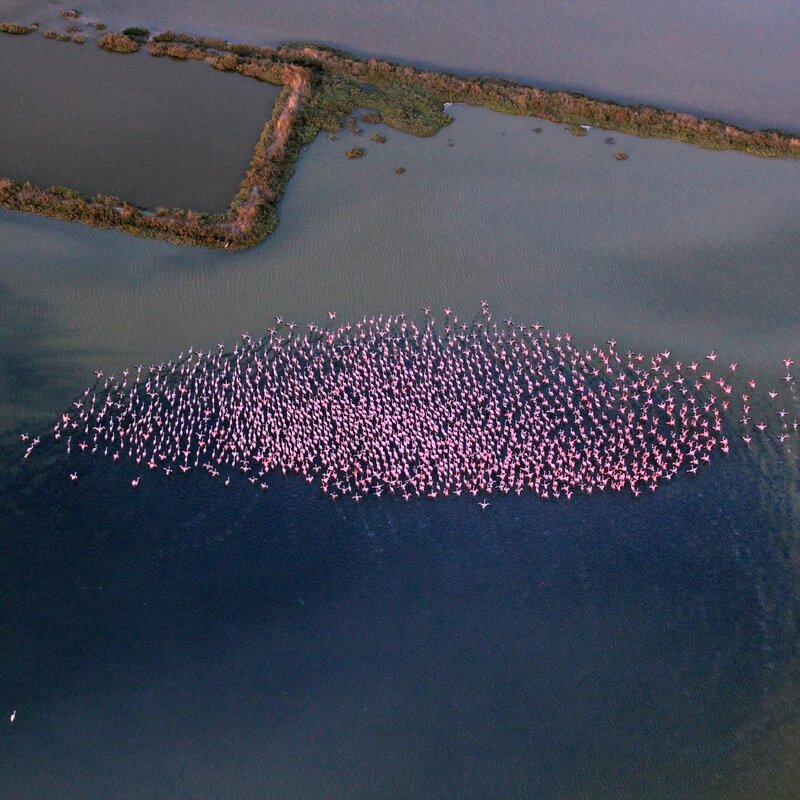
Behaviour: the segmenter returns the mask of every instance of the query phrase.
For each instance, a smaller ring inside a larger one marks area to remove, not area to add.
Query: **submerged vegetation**
[[[113,227],[174,243],[240,250],[255,245],[271,233],[277,223],[277,205],[303,147],[324,131],[333,139],[344,123],[356,134],[361,134],[354,112],[366,109],[359,119],[366,123],[384,125],[417,136],[431,136],[453,121],[445,112],[445,103],[466,103],[509,114],[527,115],[564,125],[577,136],[594,127],[646,137],[666,138],[717,150],[733,150],[762,157],[800,158],[800,137],[774,130],[747,130],[715,120],[638,105],[627,106],[570,92],[546,91],[507,80],[457,76],[374,59],[362,59],[330,48],[311,44],[286,45],[276,48],[237,44],[168,31],[151,37],[146,29],[132,26],[121,33],[107,32],[97,41],[101,49],[130,54],[144,44],[152,56],[206,61],[214,68],[284,87],[266,122],[241,185],[224,214],[204,214],[186,209],[143,210],[117,197],[98,195],[90,199],[66,187],[43,188],[6,179],[0,181],[0,206],[10,210],[27,211],[101,227]],[[359,158],[366,152],[358,146],[345,153],[350,158]],[[6,30],[0,23],[0,32],[25,33],[29,30]],[[386,140],[381,133],[369,137],[378,143]],[[615,157],[623,161],[627,156],[620,151]]]

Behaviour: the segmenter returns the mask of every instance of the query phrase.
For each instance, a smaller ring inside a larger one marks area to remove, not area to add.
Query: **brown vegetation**
[[[384,143],[387,141],[387,137],[377,131],[369,136],[371,141],[378,143]]]
[[[81,15],[80,11],[73,9],[60,9],[59,14],[62,18],[69,19],[78,19]]]
[[[345,155],[349,159],[357,159],[363,157],[366,153],[365,149],[360,147],[356,147],[346,151]]]
[[[64,42],[71,41],[72,37],[68,34],[58,32],[53,30],[49,30],[43,33],[44,38]]]
[[[34,32],[39,28],[38,23],[33,23],[30,25],[21,25],[16,23],[4,22],[0,22],[0,33],[5,33],[15,35],[26,35]]]
[[[139,42],[132,38],[122,33],[106,32],[98,41],[98,46],[107,51],[126,54],[138,51],[140,46]]]

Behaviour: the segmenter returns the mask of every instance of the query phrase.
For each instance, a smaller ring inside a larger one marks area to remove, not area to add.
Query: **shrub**
[[[168,45],[166,51],[167,55],[173,59],[184,60],[188,58],[191,51],[187,46],[175,43]]]
[[[122,33],[127,36],[133,38],[139,38],[144,39],[148,37],[150,32],[148,29],[142,27],[136,26],[131,26],[123,29]]]
[[[33,23],[28,26],[21,25],[14,23],[4,22],[0,22],[0,32],[9,34],[20,35],[30,34],[31,33],[38,29],[38,23]]]
[[[387,140],[386,136],[378,132],[374,132],[376,133],[371,134],[370,139],[371,141],[379,143],[385,143]]]
[[[75,9],[60,9],[59,14],[62,18],[69,19],[77,19],[82,15],[79,11]]]
[[[72,41],[78,44],[82,44],[85,42],[85,38],[83,35],[77,34],[73,37]]]
[[[110,52],[125,53],[132,53],[138,51],[140,45],[137,41],[124,34],[109,32],[103,35],[98,41],[98,46]]]
[[[620,161],[622,161],[627,160],[628,156],[625,152],[620,151],[615,154],[615,158]]]
[[[347,151],[345,154],[348,159],[357,159],[362,157],[367,153],[364,149],[359,147],[355,147]]]
[[[100,22],[95,22],[94,25],[95,29],[99,31],[102,31],[106,29],[106,25],[104,23]]]
[[[238,65],[238,61],[237,57],[230,53],[226,53],[225,55],[212,58],[211,63],[214,68],[223,71],[236,71]]]

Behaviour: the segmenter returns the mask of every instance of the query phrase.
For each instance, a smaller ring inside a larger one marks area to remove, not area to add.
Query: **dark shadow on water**
[[[472,497],[405,503],[391,496],[359,505],[334,503],[297,479],[273,478],[264,494],[235,477],[230,487],[200,476],[177,480],[148,471],[134,491],[132,466],[42,453],[38,460],[20,467],[15,442],[5,449],[4,518],[0,574],[4,623],[1,633],[3,703],[20,708],[18,722],[4,737],[0,769],[17,797],[97,795],[132,797],[169,788],[190,796],[422,797],[634,797],[718,796],[708,776],[719,775],[762,710],[763,695],[794,657],[786,646],[794,610],[768,601],[764,586],[780,591],[798,578],[791,564],[765,546],[772,522],[759,467],[744,453],[720,461],[695,478],[680,478],[647,498],[605,495],[547,504],[533,497],[496,497],[483,513]]]
[[[0,350],[0,408],[7,404],[29,409],[36,407],[43,396],[56,396],[68,394],[80,378],[77,369],[72,372],[62,366],[57,368],[53,365],[73,364],[77,347],[72,350],[57,344],[64,340],[65,332],[63,322],[56,320],[44,302],[21,296],[0,284],[0,342],[4,343]]]

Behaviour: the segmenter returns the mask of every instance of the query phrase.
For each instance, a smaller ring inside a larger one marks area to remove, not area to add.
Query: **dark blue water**
[[[334,503],[298,479],[278,479],[262,494],[241,479],[228,486],[201,476],[173,480],[150,472],[133,491],[131,466],[45,455],[5,472],[0,500],[4,511],[0,586],[3,701],[19,709],[15,725],[3,726],[0,771],[9,797],[435,797],[727,797],[732,760],[763,738],[772,720],[761,707],[762,697],[780,686],[794,651],[783,630],[795,607],[770,610],[770,598],[791,591],[784,554],[769,549],[793,513],[776,505],[760,469],[740,453],[639,500],[618,495],[583,497],[568,503],[502,496],[483,513],[471,497],[405,503],[390,496],[363,505]],[[76,467],[81,477],[74,485],[66,475]]]

